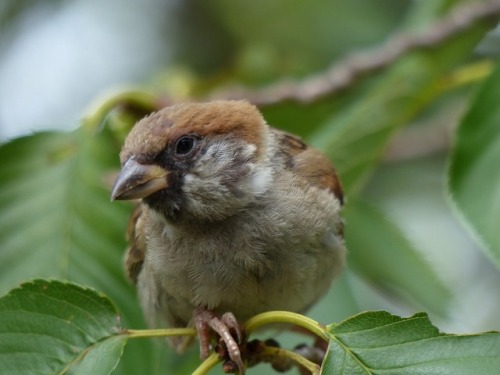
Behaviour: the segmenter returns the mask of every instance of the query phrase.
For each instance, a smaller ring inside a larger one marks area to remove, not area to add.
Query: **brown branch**
[[[363,77],[385,69],[408,52],[432,48],[436,47],[455,36],[483,22],[487,22],[493,26],[497,23],[500,16],[500,0],[461,5],[445,18],[432,26],[428,30],[416,35],[399,34],[390,39],[380,48],[354,54],[333,65],[325,71],[300,81],[286,79],[260,89],[250,89],[243,87],[235,87],[221,91],[214,92],[209,98],[213,99],[246,99],[259,106],[271,105],[284,101],[293,101],[303,103],[310,103],[327,96],[333,96],[353,86]]]

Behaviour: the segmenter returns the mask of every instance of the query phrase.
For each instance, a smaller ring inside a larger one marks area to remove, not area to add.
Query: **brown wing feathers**
[[[295,173],[305,178],[309,183],[329,190],[338,198],[342,205],[344,200],[343,191],[339,179],[329,159],[320,152],[315,149],[309,147],[298,137],[282,131],[275,130],[276,135],[280,141],[280,143],[284,145],[281,149],[287,150],[288,164],[289,168],[293,169]]]
[[[137,283],[137,279],[142,267],[144,260],[146,249],[146,245],[144,235],[144,231],[142,228],[144,222],[142,205],[138,204],[134,210],[129,222],[127,233],[127,239],[130,245],[127,249],[124,259],[124,264],[126,273],[130,280],[135,284]]]

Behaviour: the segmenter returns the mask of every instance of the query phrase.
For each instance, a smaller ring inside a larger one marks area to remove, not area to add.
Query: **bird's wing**
[[[124,265],[126,274],[133,283],[136,284],[139,273],[141,272],[146,252],[145,231],[143,230],[144,220],[143,204],[138,204],[134,210],[130,219],[127,231],[127,239],[130,244],[125,254],[124,261]]]

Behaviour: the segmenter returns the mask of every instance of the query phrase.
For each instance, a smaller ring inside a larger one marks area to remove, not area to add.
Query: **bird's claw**
[[[244,340],[244,334],[233,313],[228,312],[224,314],[219,318],[214,312],[203,308],[198,308],[195,312],[194,319],[200,343],[200,355],[202,359],[206,359],[210,351],[210,329],[214,331],[220,338],[221,342],[227,349],[218,354],[223,356],[226,352],[230,360],[236,365],[238,370],[241,375],[245,375],[245,369],[241,355],[240,346]],[[224,366],[226,371],[232,371],[232,367],[229,363]],[[234,338],[231,332],[234,332]]]

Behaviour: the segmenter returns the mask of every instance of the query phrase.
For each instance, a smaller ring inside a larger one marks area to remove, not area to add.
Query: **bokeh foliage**
[[[449,196],[451,221],[458,216],[463,226],[460,235],[472,244],[468,253],[481,275],[500,281],[500,243],[495,232],[500,220],[499,157],[500,143],[499,69],[490,74],[495,59],[474,55],[474,49],[492,25],[480,22],[434,47],[415,50],[395,61],[386,69],[359,80],[339,96],[328,96],[307,104],[283,102],[261,107],[270,124],[299,134],[331,157],[340,174],[348,199],[345,212],[349,265],[343,277],[311,314],[325,323],[337,322],[368,308],[382,308],[402,314],[426,310],[434,321],[457,328],[456,306],[467,303],[464,287],[474,283],[474,273],[466,274],[460,284],[445,270],[466,268],[452,248],[442,250],[447,257],[433,256],[425,246],[427,239],[440,237],[453,236],[455,232],[414,234],[391,210],[390,198],[380,199],[380,190],[400,194],[396,176],[383,177],[403,164],[415,187],[431,196]],[[118,153],[125,133],[137,118],[163,104],[195,96],[200,99],[237,82],[253,87],[278,81],[291,76],[297,78],[320,72],[344,54],[363,47],[380,45],[385,38],[400,31],[421,33],[465,1],[426,0],[411,3],[391,0],[342,2],[258,1],[251,4],[219,0],[212,2],[187,2],[180,15],[178,27],[177,64],[156,75],[142,100],[127,106],[118,107],[101,123],[90,116],[73,132],[43,132],[13,140],[0,147],[0,292],[4,293],[27,280],[41,277],[68,280],[96,288],[116,303],[125,327],[140,328],[145,326],[133,290],[121,272],[121,258],[126,245],[124,232],[132,205],[109,202],[109,185],[118,167]],[[149,340],[130,343],[115,374],[162,373],[167,365],[171,373],[187,373],[197,365],[195,350],[182,359]],[[435,137],[442,136],[442,118],[454,133],[455,146],[451,152],[449,145],[427,152],[428,139],[407,140],[404,132],[427,132]],[[433,178],[445,181],[436,192],[415,163],[431,159]],[[398,141],[405,149],[417,148],[417,154],[389,159],[387,149]],[[481,329],[500,329],[500,319],[484,319],[484,325],[476,324]],[[407,215],[424,208],[411,205],[412,195],[404,195]],[[493,288],[483,291],[500,308],[499,292]],[[205,19],[197,25],[186,21],[192,17]],[[434,212],[429,204],[429,222]],[[449,161],[450,171],[442,167]]]

